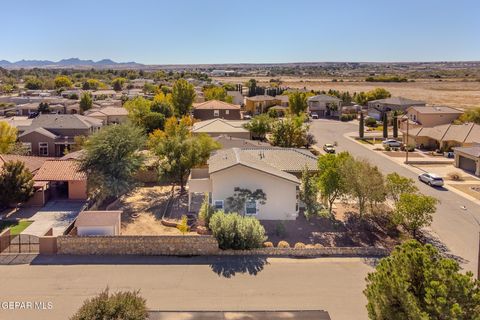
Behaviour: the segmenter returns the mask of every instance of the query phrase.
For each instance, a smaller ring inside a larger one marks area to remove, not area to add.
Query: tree
[[[246,84],[246,85],[248,88],[248,96],[250,97],[256,95],[256,93],[257,83],[255,79],[250,79]]]
[[[387,139],[388,137],[388,117],[387,112],[384,112],[383,115],[383,138]]]
[[[466,110],[460,117],[459,120],[464,123],[469,122],[480,124],[480,107],[476,107],[478,108],[470,109]]]
[[[73,84],[71,80],[66,76],[57,76],[54,81],[55,83],[55,88],[57,89],[64,88],[68,88],[72,87]]]
[[[415,193],[419,190],[415,185],[414,180],[406,177],[401,176],[395,172],[387,175],[386,178],[386,182],[385,186],[386,188],[387,196],[393,200],[396,205],[401,195],[405,193]]]
[[[416,241],[410,240],[395,248],[389,257],[381,259],[374,272],[367,275],[367,286],[364,293],[368,301],[367,307],[369,318],[373,320],[433,319],[446,320],[452,319],[477,320],[480,314],[480,282],[474,280],[471,272],[464,273],[460,272],[460,266],[455,260],[443,257],[431,244],[423,245]]]
[[[98,90],[100,87],[105,86],[105,85],[98,80],[96,79],[87,79],[82,85],[82,89],[85,90]]]
[[[246,188],[235,187],[233,196],[226,198],[226,206],[229,212],[237,212],[245,214],[245,206],[247,201],[255,201],[262,205],[266,203],[267,198],[265,192],[261,189],[257,189],[253,192]]]
[[[362,139],[364,138],[364,115],[362,111],[360,113],[359,133],[359,138]]]
[[[148,319],[148,312],[145,299],[139,295],[139,291],[127,292],[117,292],[113,294],[110,294],[108,288],[95,297],[87,300],[86,300],[79,310],[74,314],[71,320],[86,320],[101,319],[144,320]]]
[[[185,117],[178,121],[174,116],[166,120],[164,131],[156,130],[149,136],[149,146],[154,154],[156,154],[161,160],[159,166],[159,170],[161,173],[171,177],[178,182],[181,188],[181,192],[184,192],[185,179],[193,167],[205,164],[213,150],[220,148],[220,145],[209,136],[204,134],[194,136],[190,133],[189,128],[191,121],[189,117]]]
[[[141,166],[143,158],[138,152],[143,147],[145,140],[143,131],[139,128],[130,124],[119,125],[103,127],[100,131],[90,136],[84,146],[85,154],[81,161],[81,169],[87,173],[91,189],[100,191],[100,197],[117,197],[129,190],[133,187],[133,176]]]
[[[391,97],[391,93],[385,89],[383,88],[376,88],[374,89],[369,91],[364,95],[366,95],[366,99],[367,101],[371,101],[375,100],[388,98]]]
[[[38,107],[37,109],[38,113],[45,114],[49,114],[50,112],[49,104],[46,102],[41,102]]]
[[[166,119],[171,117],[174,115],[172,103],[172,96],[170,93],[166,94],[162,92],[158,92],[154,97],[150,110],[153,112],[159,113],[163,114]]]
[[[299,198],[305,205],[306,210],[305,211],[305,216],[308,221],[310,217],[317,214],[319,208],[317,199],[318,197],[318,189],[317,185],[316,176],[309,172],[307,167],[305,167],[302,172]]]
[[[174,84],[172,90],[172,102],[175,112],[177,116],[183,116],[187,114],[190,110],[194,101],[195,97],[195,91],[194,86],[184,79],[178,79]]]
[[[0,153],[4,153],[4,154],[8,153],[14,148],[16,140],[17,140],[17,128],[14,127],[9,125],[6,121],[0,121]]]
[[[164,129],[165,120],[166,120],[164,115],[160,113],[154,112],[149,112],[145,117],[142,124],[146,132],[147,133],[151,133],[157,129],[162,130]]]
[[[26,168],[24,163],[20,161],[7,161],[3,166],[0,172],[0,204],[7,206],[14,204],[15,206],[19,203],[27,201],[34,193],[34,185],[33,176],[30,171]]]
[[[208,229],[211,216],[213,215],[215,211],[214,207],[210,205],[208,193],[206,193],[198,214],[199,219]]]
[[[264,140],[267,133],[271,131],[271,128],[272,120],[269,116],[265,114],[261,114],[254,117],[247,123],[246,123],[244,127],[251,132],[253,137],[262,140]]]
[[[416,238],[418,230],[422,228],[430,225],[433,220],[433,214],[436,210],[437,199],[433,197],[420,194],[408,193],[402,193],[396,205],[394,216],[394,221],[403,226],[407,231],[411,232],[413,237]]]
[[[217,100],[226,102],[231,103],[233,102],[233,98],[234,97],[228,96],[226,89],[222,87],[208,87],[203,90],[204,94],[205,100]]]
[[[80,108],[80,113],[84,114],[83,113],[91,108],[93,104],[92,95],[88,92],[86,92],[82,94],[79,104]]]
[[[123,86],[127,80],[128,79],[122,78],[124,77],[120,77],[112,80],[112,84],[113,90],[118,91],[116,92],[121,91],[123,90]]]
[[[306,94],[299,91],[295,91],[289,95],[289,109],[291,114],[296,115],[306,112],[307,108],[307,96]]]
[[[306,139],[308,132],[308,126],[304,126],[303,116],[299,116],[295,117],[291,116],[277,121],[273,123],[272,128],[272,144],[279,147],[290,148],[294,147],[299,148],[305,146],[307,142]]]
[[[145,118],[150,114],[151,110],[151,106],[152,102],[140,96],[138,96],[133,99],[129,100],[124,103],[124,108],[128,111],[130,120],[136,125],[142,127],[144,126]]]
[[[352,158],[348,152],[343,152],[336,155],[334,154],[327,154],[321,155],[318,159],[318,167],[319,171],[318,180],[318,184],[321,196],[328,204],[329,215],[333,218],[332,210],[334,201],[346,193],[346,186],[347,182],[343,174],[343,167],[346,160]]]
[[[28,77],[25,82],[25,88],[31,90],[39,90],[43,88],[43,84],[42,80],[36,77]]]

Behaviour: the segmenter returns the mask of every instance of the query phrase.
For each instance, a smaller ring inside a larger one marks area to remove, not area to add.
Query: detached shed
[[[78,216],[75,222],[75,226],[77,230],[77,236],[111,236],[120,235],[121,221],[121,215],[122,211],[82,211]]]

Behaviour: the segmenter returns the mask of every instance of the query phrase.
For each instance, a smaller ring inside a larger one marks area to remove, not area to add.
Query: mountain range
[[[125,68],[140,67],[144,65],[134,62],[116,62],[110,59],[103,59],[98,61],[88,60],[84,60],[77,58],[70,58],[68,59],[63,59],[57,62],[53,61],[45,60],[23,60],[12,62],[5,60],[0,60],[0,67],[12,69],[21,68],[89,68],[94,67],[97,68]]]

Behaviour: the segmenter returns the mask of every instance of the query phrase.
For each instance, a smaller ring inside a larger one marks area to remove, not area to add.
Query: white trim
[[[255,213],[248,213],[247,210],[247,203],[249,202],[248,198],[245,202],[245,215],[252,216],[257,215],[259,210],[258,206],[258,202],[257,200],[253,200],[255,203]],[[250,202],[252,202],[251,199]]]
[[[48,142],[39,142],[38,145],[38,152],[40,156],[48,156],[49,154],[49,149]],[[43,153],[41,152],[42,148],[45,148],[46,146],[46,153]],[[44,144],[44,146],[41,146],[41,144]]]

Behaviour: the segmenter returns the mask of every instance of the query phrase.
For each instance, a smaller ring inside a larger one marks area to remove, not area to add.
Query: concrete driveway
[[[68,225],[75,219],[86,202],[81,201],[49,201],[43,208],[36,207],[22,208],[11,217],[15,218],[26,219],[34,221],[31,225],[24,230],[21,234],[26,234],[38,236],[42,236],[51,228],[53,228],[53,235],[58,235],[62,234]]]
[[[326,143],[338,142],[337,152],[347,151],[356,157],[367,159],[385,174],[396,172],[401,175],[414,179],[421,193],[435,197],[441,201],[437,208],[431,228],[441,240],[432,239],[440,249],[459,261],[463,268],[476,274],[477,270],[480,226],[475,221],[472,215],[480,221],[480,205],[460,195],[445,188],[432,188],[425,184],[418,182],[416,169],[402,165],[387,157],[383,156],[344,136],[345,134],[358,131],[358,124],[348,123],[324,119],[320,120],[313,120],[310,126],[310,131],[317,138],[317,144],[320,148]]]

